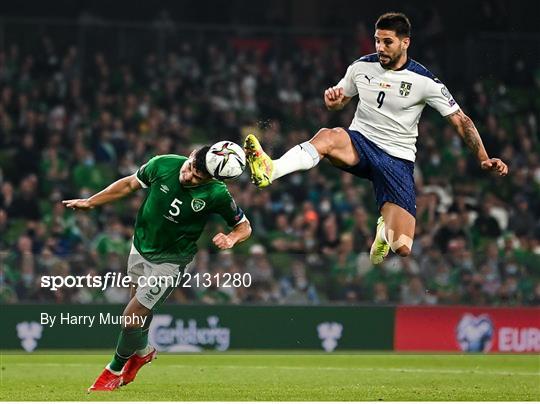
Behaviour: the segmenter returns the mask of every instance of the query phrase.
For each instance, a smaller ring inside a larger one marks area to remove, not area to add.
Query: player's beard
[[[393,57],[389,55],[386,54],[387,62],[383,62],[381,59],[381,55],[379,55],[379,62],[383,68],[387,69],[391,69],[395,67],[400,59],[402,55],[401,51],[400,53],[394,55]]]

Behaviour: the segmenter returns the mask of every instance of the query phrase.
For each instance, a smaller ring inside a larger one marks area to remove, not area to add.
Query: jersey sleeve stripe
[[[425,77],[429,78],[438,83],[441,83],[439,79],[424,66],[417,62],[411,59],[408,64],[406,68],[408,70],[415,73]]]
[[[139,173],[138,171],[135,176],[135,177],[140,184],[143,188],[148,188],[148,185],[143,182],[139,177],[138,175]]]
[[[236,226],[248,220],[247,219],[247,218],[245,214],[242,214],[242,218],[233,226]]]
[[[354,61],[352,64],[354,64],[358,62],[367,62],[372,63],[377,62],[379,61],[379,57],[377,53],[375,53],[371,54],[365,55]]]

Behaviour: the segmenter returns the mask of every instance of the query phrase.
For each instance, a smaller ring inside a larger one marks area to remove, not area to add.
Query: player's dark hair
[[[193,162],[193,167],[199,172],[204,175],[209,177],[211,176],[207,169],[206,164],[206,155],[210,148],[210,145],[206,145],[196,150]]]
[[[397,12],[389,12],[380,16],[377,21],[375,25],[375,29],[388,30],[394,31],[398,37],[402,38],[411,36],[411,26],[410,22],[408,18],[405,14]]]

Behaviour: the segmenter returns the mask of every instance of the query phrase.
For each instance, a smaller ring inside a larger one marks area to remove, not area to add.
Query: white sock
[[[106,367],[106,369],[110,371],[112,373],[117,376],[120,376],[122,373],[122,371],[115,371],[110,368],[110,364],[109,363]]]
[[[386,244],[389,244],[386,236],[385,225],[384,223],[383,226],[382,226],[379,234],[380,236]]]
[[[304,142],[304,143],[297,145],[289,150],[280,158],[274,161],[274,172],[272,177],[272,181],[283,176],[291,173],[297,171],[307,170],[312,168],[320,162],[320,157],[316,148],[310,142]]]
[[[154,348],[150,345],[147,345],[146,347],[140,350],[138,350],[135,352],[138,356],[143,357],[150,353],[153,349]]]

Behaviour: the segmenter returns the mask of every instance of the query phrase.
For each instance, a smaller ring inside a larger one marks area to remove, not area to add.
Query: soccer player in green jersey
[[[140,277],[152,276],[156,279],[179,279],[197,251],[196,244],[210,215],[215,213],[221,215],[232,229],[228,234],[218,233],[213,238],[213,242],[219,249],[228,249],[248,238],[251,233],[251,226],[243,212],[236,204],[224,183],[212,177],[206,168],[205,157],[210,147],[206,146],[192,152],[189,158],[177,155],[160,155],[151,159],[134,174],[116,181],[105,189],[87,199],[76,199],[62,201],[67,208],[87,210],[118,200],[141,188],[147,189],[146,197],[137,214],[132,248],[126,269],[133,283],[131,298],[123,313],[124,318],[141,319],[130,324],[126,321],[123,325],[113,358],[89,390],[113,390],[132,381],[140,368],[154,359],[156,355],[156,349],[148,344],[148,332],[153,312],[168,296],[174,288],[169,281],[155,287],[141,286],[147,282],[138,282]]]

